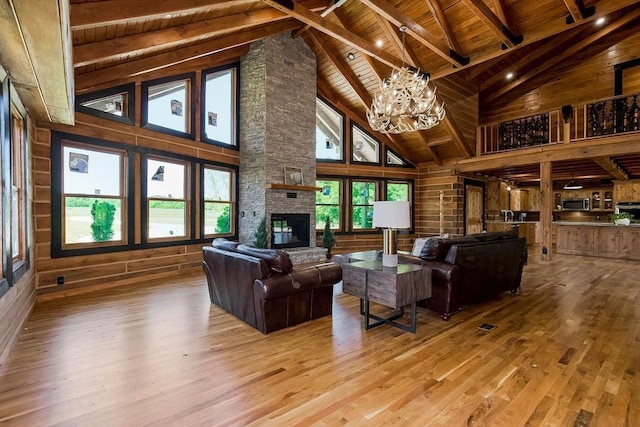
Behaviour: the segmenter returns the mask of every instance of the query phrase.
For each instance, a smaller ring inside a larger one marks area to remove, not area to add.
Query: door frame
[[[484,181],[474,180],[475,179],[464,178],[463,183],[463,196],[464,200],[463,207],[463,235],[467,235],[467,225],[466,221],[467,217],[467,185],[469,185],[482,188],[482,214],[481,218],[482,224],[482,230],[486,230],[485,210],[486,184]]]

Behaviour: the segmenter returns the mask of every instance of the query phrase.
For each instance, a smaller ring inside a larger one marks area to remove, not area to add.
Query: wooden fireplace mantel
[[[319,191],[323,188],[319,187],[311,186],[298,185],[294,185],[277,183],[269,183],[264,187],[268,189],[279,190],[305,191],[313,191],[311,192]]]

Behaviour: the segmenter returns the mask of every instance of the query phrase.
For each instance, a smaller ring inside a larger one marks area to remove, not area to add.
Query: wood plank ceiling
[[[429,131],[404,134],[392,138],[394,147],[402,146],[401,153],[414,163],[443,162],[474,156],[475,131],[480,115],[479,100],[485,103],[502,96],[575,52],[638,19],[640,2],[632,0],[535,0],[334,0],[234,0],[71,0],[71,15],[76,93],[83,93],[184,68],[206,67],[238,58],[247,51],[249,43],[279,32],[291,32],[293,37],[302,37],[318,56],[318,90],[328,100],[338,104],[366,123],[365,112],[378,88],[379,81],[404,62],[429,74],[447,113],[445,122]],[[593,179],[612,179],[612,163],[628,171],[628,176],[640,177],[640,162],[636,156],[623,156],[600,164],[589,160],[565,162],[554,167],[554,173],[574,175],[577,170]],[[487,171],[491,176],[522,175],[523,180],[535,180],[540,173],[529,166],[513,170]],[[503,75],[507,67],[521,71],[517,79],[506,84]],[[605,15],[609,23],[603,28],[596,28],[591,21]],[[403,55],[400,24],[408,27]]]

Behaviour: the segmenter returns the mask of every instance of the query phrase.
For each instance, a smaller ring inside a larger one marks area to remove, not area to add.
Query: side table
[[[431,297],[431,270],[427,267],[413,264],[401,264],[396,267],[384,267],[379,260],[346,263],[342,265],[343,273],[343,292],[360,298],[360,312],[365,318],[365,331],[384,324],[388,324],[409,332],[416,333],[416,302]],[[369,308],[370,301],[399,310],[396,314],[386,318],[370,313]],[[395,321],[404,315],[404,309],[406,305],[411,305],[411,324],[407,325]],[[377,321],[371,324],[369,318]]]

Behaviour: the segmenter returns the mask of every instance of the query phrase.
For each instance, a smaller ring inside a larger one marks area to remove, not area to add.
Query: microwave
[[[562,199],[562,210],[585,211],[589,211],[590,207],[590,200],[587,198],[576,198],[572,199]]]

